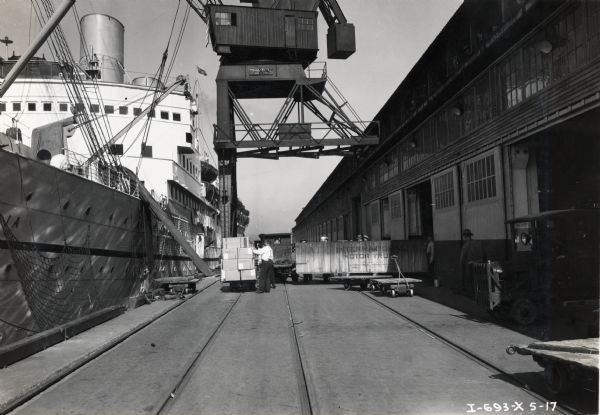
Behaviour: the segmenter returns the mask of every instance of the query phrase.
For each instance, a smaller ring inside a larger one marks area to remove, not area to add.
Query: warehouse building
[[[512,218],[550,210],[577,207],[600,207],[600,144],[600,2],[592,0],[466,0],[375,117],[381,132],[381,144],[356,157],[344,158],[298,216],[293,231],[294,240],[318,241],[324,235],[331,241],[356,239],[359,234],[368,235],[371,240],[397,240],[424,239],[431,233],[436,241],[436,274],[443,286],[459,286],[459,257],[462,229],[469,228],[483,244],[489,258],[501,260],[508,254],[511,237],[505,221]]]

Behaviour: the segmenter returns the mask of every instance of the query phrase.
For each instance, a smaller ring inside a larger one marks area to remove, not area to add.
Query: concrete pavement
[[[57,383],[16,410],[14,414],[153,414],[166,401],[174,387],[179,384],[176,395],[165,408],[167,413],[288,414],[307,413],[306,391],[293,343],[284,285],[266,294],[221,292],[216,284]],[[509,409],[508,413],[551,413],[540,400],[483,366],[446,345],[357,292],[344,290],[337,285],[287,285],[312,414],[365,414],[388,413],[419,414],[456,414],[484,412],[482,404],[523,404],[524,411]],[[539,373],[540,369],[530,358],[505,355],[506,344],[529,342],[527,337],[421,298],[383,298],[378,298],[393,308],[466,348],[477,349],[482,358],[510,373]],[[36,367],[33,356],[10,373],[23,378]],[[53,352],[59,360],[65,361],[78,348]],[[181,378],[195,357],[196,364],[181,384]],[[1,386],[19,384],[5,381],[4,371],[0,371]],[[38,371],[50,370],[38,362]],[[109,332],[110,322],[103,325],[105,334]],[[532,404],[538,405],[535,411],[528,410]],[[45,364],[51,365],[51,354]]]
[[[180,305],[183,300],[170,300],[168,301],[157,301],[129,311],[118,317],[62,342],[12,365],[0,370],[0,414],[38,393],[83,364],[114,346],[136,332]],[[211,277],[202,280],[198,285],[198,290],[202,290],[216,283],[219,279]]]
[[[385,413],[428,414],[467,413],[470,404],[522,402],[541,404],[537,399],[518,388],[496,377],[494,373],[469,359],[355,292],[344,291],[340,286],[291,286],[290,296],[301,339],[301,349],[306,362],[314,413],[328,414],[333,413],[375,414]]]

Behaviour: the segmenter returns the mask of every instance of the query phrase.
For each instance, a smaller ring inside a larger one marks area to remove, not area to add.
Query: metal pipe
[[[4,81],[0,86],[0,98],[3,97],[8,89],[24,68],[25,66],[46,40],[74,4],[76,0],[64,0],[58,7],[55,12],[42,29],[33,42],[19,59],[12,69],[7,75]]]

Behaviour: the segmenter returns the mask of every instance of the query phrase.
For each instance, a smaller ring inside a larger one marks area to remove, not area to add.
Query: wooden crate
[[[427,266],[424,241],[370,241],[368,242],[321,242],[301,243],[296,245],[296,271],[300,274],[331,274],[354,273],[393,273],[397,272],[396,266],[391,259],[391,255],[397,255],[399,264],[402,271],[411,273],[427,271]]]

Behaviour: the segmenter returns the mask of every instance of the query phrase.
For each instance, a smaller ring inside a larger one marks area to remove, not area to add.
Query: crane
[[[221,0],[185,0],[207,26],[213,50],[220,56],[220,66],[217,78],[217,120],[214,133],[214,144],[219,160],[219,185],[221,197],[220,206],[223,237],[237,236],[236,211],[237,192],[236,175],[236,160],[242,157],[277,159],[281,157],[305,157],[316,158],[327,155],[351,156],[379,142],[378,132],[366,134],[364,121],[360,126],[346,113],[345,107],[351,108],[335,87],[333,93],[326,88],[328,81],[326,67],[319,71],[311,71],[310,66],[315,62],[319,50],[317,23],[319,10],[328,26],[327,39],[327,54],[329,59],[347,59],[356,51],[354,24],[349,23],[336,0],[240,0],[241,5],[224,4]],[[273,99],[283,99],[283,105],[269,124],[255,123],[241,102],[245,99]],[[313,116],[318,122],[307,122],[306,113]]]

